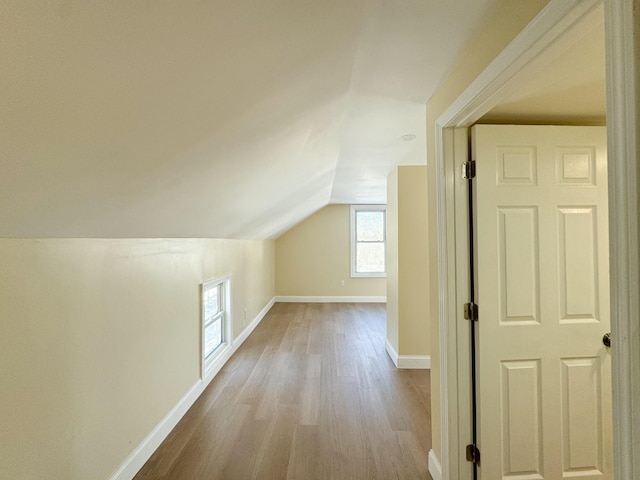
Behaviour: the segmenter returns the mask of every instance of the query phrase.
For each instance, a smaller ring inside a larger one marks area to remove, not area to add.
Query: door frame
[[[526,75],[527,65],[560,40],[564,34],[596,8],[604,4],[606,49],[607,115],[610,239],[610,294],[611,301],[614,467],[615,479],[634,478],[640,474],[640,384],[631,380],[640,378],[640,304],[638,293],[640,289],[640,200],[640,134],[637,130],[640,125],[640,59],[640,26],[635,24],[634,12],[640,17],[640,0],[551,0],[526,28],[505,48],[436,121],[436,179],[439,283],[438,290],[440,347],[441,467],[443,480],[469,478],[470,466],[463,458],[464,447],[469,440],[468,409],[470,393],[468,386],[468,333],[456,327],[463,321],[462,306],[469,284],[466,247],[468,228],[460,208],[466,204],[458,165],[466,155],[466,130],[501,100]]]

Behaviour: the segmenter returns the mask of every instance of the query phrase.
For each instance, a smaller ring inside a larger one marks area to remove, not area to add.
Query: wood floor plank
[[[325,460],[323,456],[317,454],[322,450],[322,441],[318,425],[303,425],[299,424],[295,428],[290,461],[288,467],[286,479],[291,480],[313,478],[317,471],[327,471],[327,467],[321,464]]]
[[[385,480],[430,479],[427,469],[428,452],[431,447],[429,371],[423,370],[397,370],[385,352],[386,329],[385,307],[380,304],[287,304],[277,303],[136,476],[136,480],[246,480]]]
[[[262,447],[257,457],[255,466],[253,470],[252,479],[260,480],[265,478],[274,479],[284,479],[287,475],[297,416],[297,407],[289,405],[279,405],[271,423],[271,427],[267,435],[262,443]]]

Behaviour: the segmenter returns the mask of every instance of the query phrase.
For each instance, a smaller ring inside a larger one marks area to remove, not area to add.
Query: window
[[[351,205],[351,277],[386,277],[385,256],[386,224],[386,207],[382,205]]]
[[[231,338],[230,305],[230,299],[231,277],[227,276],[206,282],[202,285],[202,362],[203,378],[214,362],[230,343]]]

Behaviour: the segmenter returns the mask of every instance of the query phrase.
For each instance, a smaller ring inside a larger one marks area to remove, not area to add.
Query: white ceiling
[[[194,237],[273,238],[328,203],[385,203],[386,176],[395,165],[425,163],[425,103],[472,37],[497,0],[261,0],[160,2],[153,0],[91,2],[84,0],[4,0],[0,5],[0,236],[17,237],[79,236],[84,237]],[[404,134],[416,134],[415,142],[402,141]]]

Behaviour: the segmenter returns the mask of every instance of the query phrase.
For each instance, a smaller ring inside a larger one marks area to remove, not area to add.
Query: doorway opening
[[[440,340],[442,432],[442,478],[470,478],[470,464],[464,460],[464,450],[469,431],[468,399],[457,379],[468,378],[469,355],[458,348],[460,343],[468,345],[457,323],[463,316],[463,305],[467,296],[468,270],[460,267],[468,263],[468,253],[464,253],[467,239],[464,222],[453,214],[454,206],[466,202],[455,153],[468,150],[466,128],[474,124],[529,75],[528,66],[535,64],[550,47],[558,42],[585,18],[602,6],[604,2],[562,2],[552,1],[504,52],[458,98],[436,121],[436,130],[438,222]],[[634,171],[635,156],[628,157],[630,143],[635,141],[637,133],[623,122],[623,114],[630,109],[623,98],[634,98],[633,83],[620,65],[625,62],[634,65],[633,59],[621,49],[625,35],[622,26],[630,23],[623,15],[626,2],[607,2],[607,78],[610,82],[608,110],[609,132],[615,132],[615,140],[610,139],[608,152],[618,160],[610,166],[611,189],[617,192],[611,207],[612,212],[627,210],[625,203],[635,212],[637,202],[627,185],[620,185],[626,171]],[[618,338],[621,348],[616,352],[615,328],[629,332],[630,324],[628,312],[635,311],[634,301],[625,288],[616,287],[629,281],[635,286],[635,278],[625,281],[623,276],[631,256],[624,239],[633,237],[636,228],[627,221],[626,216],[618,215],[611,233],[612,247],[612,302],[616,311],[623,309],[625,314],[614,319],[613,356],[618,358],[618,368],[627,373],[623,379],[619,374],[613,381],[624,382],[634,368],[627,348],[633,340]],[[631,440],[634,436],[631,425],[632,394],[628,386],[618,383],[621,387],[614,398],[618,419],[626,418],[627,427],[614,418],[614,434],[618,442],[618,450],[614,451],[616,476],[622,478],[620,472],[632,472]]]

